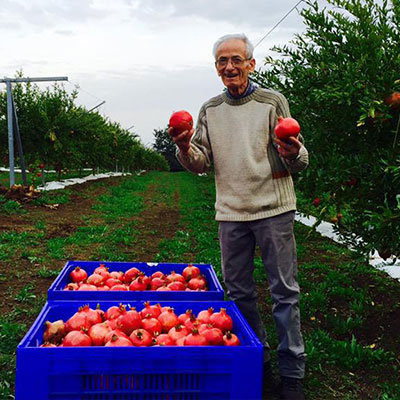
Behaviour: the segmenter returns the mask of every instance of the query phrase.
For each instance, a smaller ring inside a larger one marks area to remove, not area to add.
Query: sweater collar
[[[258,87],[257,84],[256,84],[250,80],[248,80],[248,84],[245,91],[242,95],[236,96],[232,96],[228,89],[226,87],[225,89],[225,93],[228,98],[232,100],[239,100],[252,94],[257,88]]]

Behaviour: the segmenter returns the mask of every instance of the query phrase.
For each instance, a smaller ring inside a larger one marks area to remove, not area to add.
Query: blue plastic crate
[[[226,308],[233,321],[233,330],[241,340],[241,345],[236,347],[221,346],[145,347],[92,347],[40,348],[45,321],[66,320],[75,313],[82,302],[48,302],[30,329],[17,348],[16,389],[16,400],[73,400],[77,399],[84,400],[157,400],[162,399],[175,400],[201,400],[206,399],[225,400],[260,400],[262,395],[262,345],[233,302],[181,302],[165,301],[160,304],[173,307],[178,315],[190,307],[195,312],[212,307],[217,310],[222,307]],[[119,303],[113,302],[99,302],[103,310]],[[143,302],[130,302],[131,306],[141,309]],[[93,309],[97,303],[88,303]]]
[[[84,268],[89,276],[100,264],[104,264],[112,271],[126,271],[131,268],[135,267],[142,271],[147,275],[159,270],[164,273],[168,274],[173,271],[180,273],[190,264],[178,263],[156,263],[134,262],[80,261],[68,261],[58,276],[48,290],[48,300],[63,300],[61,301],[72,300],[79,301],[84,300],[88,301],[103,300],[118,300],[125,301],[146,299],[151,300],[155,299],[160,300],[224,300],[224,291],[217,277],[213,268],[210,264],[191,264],[198,267],[207,280],[208,291],[101,291],[63,291],[64,287],[70,282],[69,276],[72,270],[77,266]]]

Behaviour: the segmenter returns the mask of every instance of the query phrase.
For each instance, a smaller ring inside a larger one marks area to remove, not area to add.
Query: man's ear
[[[250,60],[249,65],[249,72],[254,72],[256,63],[256,61],[254,58]]]

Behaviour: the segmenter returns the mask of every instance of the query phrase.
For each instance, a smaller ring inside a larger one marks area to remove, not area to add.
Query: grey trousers
[[[228,291],[228,296],[238,307],[256,334],[264,345],[264,361],[268,361],[270,357],[269,351],[270,347],[267,341],[267,335],[259,313],[253,273],[254,269],[254,255],[256,243],[260,248],[262,259],[266,269],[273,306],[272,310],[278,336],[279,343],[277,351],[278,356],[279,372],[281,376],[303,379],[304,375],[306,355],[300,329],[299,295],[300,291],[297,279],[297,261],[295,240],[293,230],[295,211],[268,218],[253,221],[239,222],[219,222],[219,236],[221,249],[223,277]]]

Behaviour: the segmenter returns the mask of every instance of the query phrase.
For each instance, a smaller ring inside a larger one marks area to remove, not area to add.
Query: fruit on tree
[[[319,197],[316,197],[313,201],[313,205],[316,207],[318,207],[320,203],[320,201],[321,201]]]
[[[169,122],[169,126],[173,128],[172,133],[173,136],[179,135],[181,133],[188,130],[192,129],[193,125],[193,119],[190,113],[184,110],[179,111],[175,112],[171,115]]]
[[[297,137],[300,132],[300,126],[298,122],[293,118],[287,117],[288,118],[284,118],[281,116],[278,117],[278,122],[274,130],[275,135],[280,139],[283,140],[287,140],[291,137]]]
[[[344,187],[345,186],[349,186],[350,187],[356,185],[357,181],[357,179],[353,176],[349,176],[351,177],[347,180],[343,182]]]
[[[400,108],[400,92],[396,92],[396,91],[392,93],[387,97],[385,99],[385,104],[386,104],[392,108],[396,109]]]

